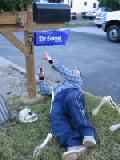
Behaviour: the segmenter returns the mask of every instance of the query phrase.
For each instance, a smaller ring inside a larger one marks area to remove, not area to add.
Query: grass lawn
[[[86,18],[81,18],[83,17],[80,18],[76,20],[72,20],[64,25],[66,26],[64,27],[74,27],[72,28],[77,27],[87,26],[91,26],[95,25],[94,22],[94,20],[90,20]]]
[[[50,104],[50,99],[49,97],[45,97],[44,99],[38,102],[32,104],[28,104],[28,107],[38,114],[39,119],[36,122],[27,124],[22,124],[18,122],[10,122],[4,125],[0,130],[0,160],[61,160],[61,157],[63,149],[59,148],[59,143],[54,139],[48,144],[41,155],[35,158],[34,159],[32,155],[33,151],[38,144],[43,143],[43,141],[47,135],[48,132],[50,132],[49,114]],[[99,97],[95,97],[89,94],[86,94],[86,106],[89,114],[97,130],[97,146],[93,149],[88,149],[86,153],[83,157],[79,158],[82,160],[120,160],[120,130],[116,131],[117,132],[112,133],[109,131],[109,127],[113,124],[120,123],[120,116],[108,105],[104,105],[104,106],[96,117],[92,117],[91,114],[92,109],[100,102],[100,98]],[[25,107],[25,105],[21,103],[18,103],[18,98],[14,98],[14,102],[12,106],[12,111],[17,112],[21,109]],[[6,134],[5,130],[8,129],[10,134]]]

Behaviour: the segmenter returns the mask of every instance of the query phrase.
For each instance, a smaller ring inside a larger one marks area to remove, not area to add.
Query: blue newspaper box
[[[48,31],[34,32],[34,45],[37,46],[53,45],[65,45],[68,39],[69,34],[69,30],[50,30]]]

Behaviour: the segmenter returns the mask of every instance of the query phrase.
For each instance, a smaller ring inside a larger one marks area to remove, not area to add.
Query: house
[[[97,10],[99,4],[98,0],[34,0],[41,3],[49,3],[47,2],[55,3],[55,2],[68,4],[71,6],[71,10],[72,14],[73,12],[77,13],[81,13],[85,12],[83,13],[90,11],[94,12],[95,11]]]
[[[71,6],[71,10],[72,14],[73,12],[77,13],[81,13],[91,11],[93,12],[97,10],[99,5],[99,4],[98,0],[64,0],[64,3],[68,4]]]

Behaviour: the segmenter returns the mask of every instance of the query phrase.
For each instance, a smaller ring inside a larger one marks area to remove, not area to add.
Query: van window
[[[70,3],[71,9],[73,6],[73,1],[71,0]]]
[[[87,6],[87,2],[84,2],[84,6]]]
[[[96,3],[93,3],[93,8],[96,8],[97,4],[96,6]]]

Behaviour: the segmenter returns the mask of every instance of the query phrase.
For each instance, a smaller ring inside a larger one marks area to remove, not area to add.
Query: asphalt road
[[[55,59],[71,68],[80,67],[83,77],[83,90],[84,90],[98,96],[104,96],[111,95],[116,102],[120,102],[120,43],[117,44],[108,42],[105,35],[103,34],[95,34],[94,31],[89,33],[85,31],[84,32],[80,31],[76,32],[70,32],[69,40],[65,46],[59,46],[35,47],[35,61],[36,71],[41,66],[43,66],[46,70],[46,76],[48,80],[59,80],[60,77],[56,73],[52,71],[50,67],[47,63],[42,61],[42,54],[45,50],[46,51]],[[0,56],[2,56],[7,59],[8,59],[24,68],[25,66],[25,59],[22,53],[7,41],[1,36],[0,37]],[[17,33],[18,37],[22,40],[23,40],[23,34],[21,33]]]

